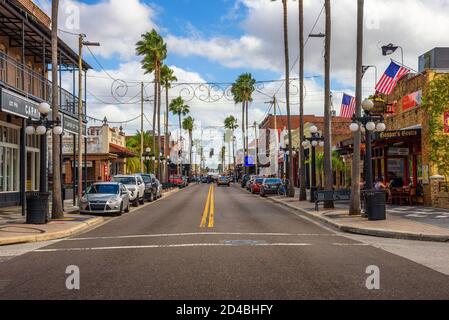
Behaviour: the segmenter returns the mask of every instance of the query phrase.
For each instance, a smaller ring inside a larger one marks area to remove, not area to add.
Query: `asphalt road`
[[[258,299],[449,299],[449,277],[423,265],[320,226],[284,208],[246,192],[237,186],[212,188],[208,185],[194,185],[167,198],[120,217],[83,234],[43,247],[11,259],[0,260],[0,299]],[[80,272],[80,290],[68,290],[66,286],[66,268],[72,265],[78,267]],[[370,291],[366,286],[368,266],[378,266],[380,289]]]

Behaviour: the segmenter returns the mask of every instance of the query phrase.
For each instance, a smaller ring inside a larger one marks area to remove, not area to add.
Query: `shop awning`
[[[127,157],[132,157],[136,156],[136,154],[127,148],[111,143],[109,144],[110,152],[110,153],[114,153],[120,155],[118,156]]]

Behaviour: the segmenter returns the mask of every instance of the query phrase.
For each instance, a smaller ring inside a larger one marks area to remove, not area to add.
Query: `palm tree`
[[[249,125],[248,116],[249,102],[253,102],[252,95],[255,89],[256,80],[252,77],[251,73],[242,73],[232,85],[231,92],[234,98],[234,103],[242,103],[242,125],[243,139],[245,158],[248,156],[248,136],[247,134]]]
[[[52,175],[53,179],[52,194],[52,219],[60,219],[64,217],[62,201],[62,192],[61,169],[61,158],[60,139],[63,137],[52,134],[52,162],[53,166]],[[52,61],[52,113],[53,121],[56,121],[59,116],[58,81],[58,18],[59,0],[52,0],[52,20],[51,39]]]
[[[161,67],[161,84],[165,90],[165,97],[166,99],[165,104],[166,106],[165,115],[164,134],[165,132],[164,145],[164,150],[167,152],[169,149],[169,131],[168,127],[169,123],[169,91],[172,83],[178,81],[177,77],[174,74],[174,70],[170,69],[166,64]],[[168,171],[168,163],[165,169],[166,175],[167,175]],[[168,181],[168,176],[165,176],[165,181]]]
[[[179,122],[179,142],[181,146],[181,153],[182,151],[182,117],[187,115],[190,111],[190,106],[186,105],[182,97],[178,97],[174,99],[173,99],[170,104],[169,106],[169,110],[173,115],[178,116]],[[179,170],[178,175],[180,172]]]
[[[300,161],[299,170],[300,184],[299,201],[307,201],[306,188],[306,181],[305,158],[305,151],[302,145],[304,141],[304,79],[304,13],[304,0],[298,0],[299,22],[299,44],[300,60],[299,64],[300,90],[300,106],[299,110],[300,122]]]
[[[183,120],[182,126],[184,130],[188,131],[189,137],[189,157],[190,167],[190,171],[192,171],[192,159],[193,135],[194,123],[195,119],[190,116]]]
[[[288,30],[288,11],[287,0],[282,0],[283,10],[283,24],[284,42],[285,82],[286,101],[287,117],[287,123],[289,146],[289,154],[292,155],[293,154],[292,141],[291,120],[290,103],[290,74],[289,53]],[[289,183],[288,188],[288,197],[295,197],[295,192],[293,178],[294,162],[290,161],[288,170],[288,179]],[[277,1],[273,0],[271,1]]]
[[[145,74],[154,73],[154,101],[153,124],[153,132],[154,146],[156,143],[156,134],[155,136],[156,127],[158,127],[158,145],[160,145],[160,107],[161,103],[160,94],[160,82],[162,61],[167,57],[167,46],[162,37],[153,28],[153,30],[142,35],[141,40],[136,43],[136,54],[143,57],[141,64]],[[156,156],[157,162],[158,164],[160,160],[159,155],[159,149]],[[160,180],[160,173],[159,178]]]
[[[357,44],[356,75],[356,114],[359,118],[361,115],[362,85],[363,71],[362,73],[363,59],[363,30],[364,8],[364,0],[358,0],[357,5]],[[360,194],[360,147],[361,137],[360,130],[354,134],[354,148],[352,165],[351,192],[351,199],[349,213],[351,215],[358,215],[361,213]]]
[[[232,131],[232,135],[234,138],[234,131],[239,128],[237,118],[231,115],[232,116],[228,116],[224,121],[224,128]],[[235,149],[234,142],[232,142],[233,146],[232,151],[233,149],[233,156],[234,170],[235,168],[236,163],[235,154]]]
[[[127,173],[140,173],[140,155],[143,153],[141,149],[141,138],[142,136],[140,131],[137,131],[135,135],[127,139],[126,144],[127,148],[131,150],[137,156],[126,159],[126,169]],[[151,131],[147,131],[143,133],[143,141],[144,149],[148,147],[153,151],[157,150],[158,146],[153,144],[154,142],[153,137]],[[146,163],[147,169],[146,167],[146,172],[154,172],[154,169],[150,162],[149,166]]]

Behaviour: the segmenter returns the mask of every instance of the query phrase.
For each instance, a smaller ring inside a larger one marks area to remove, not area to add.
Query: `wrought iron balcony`
[[[52,82],[45,78],[44,74],[39,73],[4,53],[0,52],[0,84],[4,87],[14,91],[28,98],[37,102],[46,101],[51,103],[52,97]],[[59,86],[60,110],[76,118],[78,117],[78,98],[73,94]],[[86,116],[86,105],[84,100],[83,103],[83,112]]]

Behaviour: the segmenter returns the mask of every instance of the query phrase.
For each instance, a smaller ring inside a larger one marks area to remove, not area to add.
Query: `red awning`
[[[136,154],[127,148],[111,143],[109,144],[110,149],[110,153],[114,153],[124,157],[134,157],[135,155]]]

